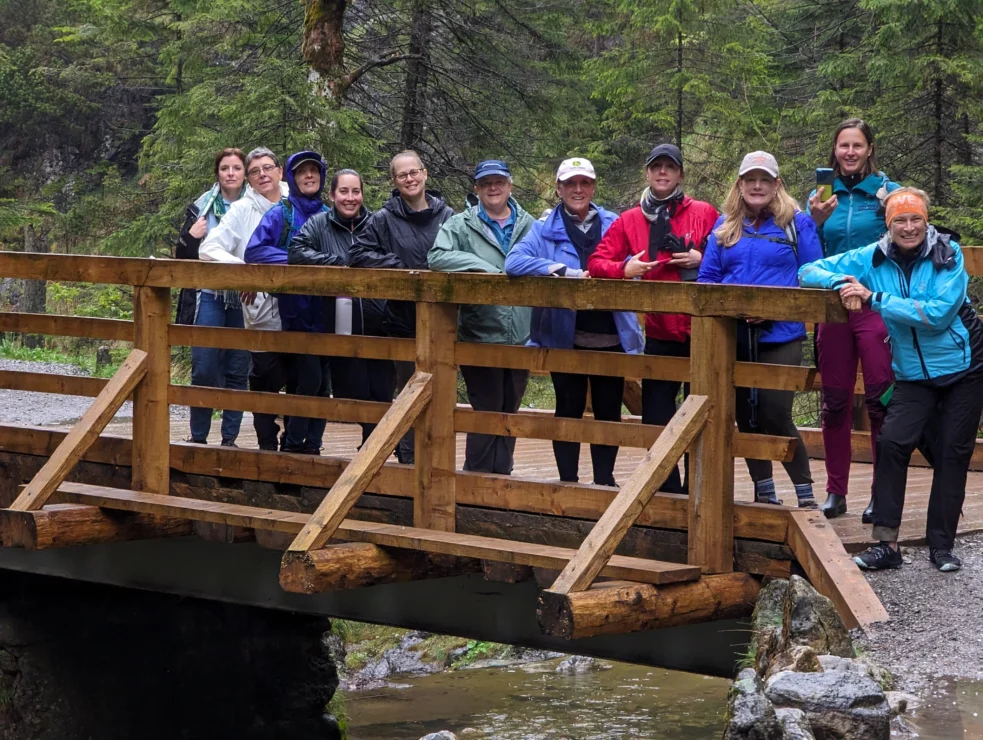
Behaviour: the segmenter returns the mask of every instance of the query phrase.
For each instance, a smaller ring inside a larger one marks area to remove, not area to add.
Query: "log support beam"
[[[8,509],[0,509],[0,540],[3,546],[37,550],[169,537],[179,537],[193,535],[193,523],[187,520],[146,514],[105,510],[94,506],[67,504],[55,504],[38,511],[21,512]]]
[[[413,581],[480,572],[481,562],[473,558],[433,557],[421,551],[384,547],[368,543],[343,543],[329,545],[322,549],[306,552],[287,551],[280,572],[280,585],[287,592],[309,594],[360,588],[380,584]]]
[[[627,633],[730,618],[746,617],[752,613],[760,587],[757,580],[743,572],[706,576],[696,581],[658,586],[620,581],[602,582],[585,591],[562,594],[551,591],[541,591],[537,612],[540,627],[544,634],[571,639]]]

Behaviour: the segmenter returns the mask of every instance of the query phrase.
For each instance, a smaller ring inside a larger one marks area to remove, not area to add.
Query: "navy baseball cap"
[[[679,148],[672,144],[659,144],[651,150],[646,162],[646,167],[650,166],[658,157],[666,157],[673,160],[681,169],[683,166],[682,154]]]
[[[503,160],[486,160],[479,163],[475,169],[474,176],[475,181],[488,176],[495,176],[512,177],[508,165]]]

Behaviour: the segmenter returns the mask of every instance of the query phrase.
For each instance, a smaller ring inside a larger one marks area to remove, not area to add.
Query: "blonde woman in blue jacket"
[[[901,522],[910,457],[928,426],[932,426],[934,469],[927,519],[927,537],[931,561],[941,572],[957,571],[962,565],[952,551],[965,492],[965,484],[983,406],[983,326],[967,298],[968,277],[959,245],[928,223],[928,195],[914,188],[900,188],[889,195],[885,202],[887,233],[876,243],[807,265],[799,271],[802,287],[837,289],[846,307],[856,312],[868,307],[884,320],[892,344],[894,373],[897,379],[878,442],[873,493],[873,536],[879,543],[853,559],[863,569],[899,568],[903,562],[897,542]]]

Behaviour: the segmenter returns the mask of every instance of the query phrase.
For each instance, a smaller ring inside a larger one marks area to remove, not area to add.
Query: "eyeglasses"
[[[260,167],[255,167],[247,171],[247,175],[250,177],[254,177],[258,175],[262,172],[264,174],[268,174],[274,170],[279,168],[278,166],[273,164],[266,164]]]
[[[415,169],[400,173],[395,175],[395,180],[399,182],[406,182],[409,178],[415,179],[419,178],[424,171],[425,170],[419,169]]]

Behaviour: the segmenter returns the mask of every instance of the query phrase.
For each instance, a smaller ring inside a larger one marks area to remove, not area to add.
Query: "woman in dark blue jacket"
[[[556,187],[561,202],[546,218],[535,223],[523,239],[510,250],[505,262],[506,273],[511,276],[533,275],[575,278],[589,277],[586,262],[617,215],[591,202],[596,189],[596,173],[587,159],[575,158],[562,162],[557,172]],[[633,312],[589,311],[533,308],[530,345],[557,348],[640,353],[645,345],[637,318]],[[585,410],[589,378],[594,418],[606,421],[621,421],[624,378],[555,372],[551,374],[556,398],[556,417],[581,419]],[[618,450],[616,446],[591,444],[591,453],[594,484],[616,486],[613,472]],[[560,478],[564,482],[578,482],[580,443],[554,441],[553,446]]]
[[[288,243],[311,217],[328,209],[321,199],[326,169],[322,157],[315,152],[303,151],[290,156],[286,162],[285,173],[290,195],[265,214],[251,237],[244,256],[245,263],[288,264]],[[326,357],[304,354],[286,354],[291,384],[298,395],[327,396],[330,389],[330,360]],[[277,295],[282,329],[286,331],[323,332],[325,328],[321,297],[293,294]],[[281,451],[319,455],[326,419],[310,419],[302,417],[290,417],[285,420],[286,436],[281,446]]]
[[[737,180],[732,187],[723,206],[723,214],[709,238],[698,278],[698,282],[763,286],[798,287],[798,267],[822,257],[822,251],[814,223],[784,190],[775,158],[766,152],[751,152],[742,161]],[[794,485],[799,508],[816,508],[808,456],[792,417],[793,391],[738,388],[736,410],[738,427],[743,432],[784,436],[798,438],[793,460],[783,464]],[[750,320],[738,327],[738,360],[798,366],[801,362],[805,327],[801,322],[765,322]],[[756,502],[777,504],[771,461],[747,459],[746,463],[754,483]]]

